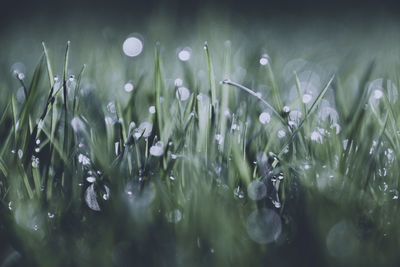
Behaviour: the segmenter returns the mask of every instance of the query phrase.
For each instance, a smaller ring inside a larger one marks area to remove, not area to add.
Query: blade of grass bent
[[[228,79],[224,79],[226,80],[222,81],[223,84],[227,84],[238,88],[246,92],[255,97],[263,103],[279,118],[282,123],[286,126],[288,125],[284,119],[269,103],[256,93],[252,90],[242,85],[232,81]]]
[[[294,138],[302,127],[305,121],[306,121],[316,108],[326,93],[328,89],[334,78],[334,76],[332,76],[325,87],[320,93],[317,98],[314,102],[299,126],[291,135],[288,139],[283,146],[281,150],[278,154],[272,165],[273,168],[275,168],[280,158],[283,154],[287,147],[293,140]]]

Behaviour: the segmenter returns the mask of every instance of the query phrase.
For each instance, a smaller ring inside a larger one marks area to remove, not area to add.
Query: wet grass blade
[[[281,99],[278,86],[275,79],[275,76],[272,70],[271,64],[267,64],[267,72],[271,82],[273,95],[276,103],[278,112],[282,112],[283,108],[282,100]]]
[[[334,78],[334,76],[332,76],[325,87],[320,93],[310,108],[305,117],[298,126],[285,143],[280,151],[277,156],[277,160],[276,158],[271,167],[275,168],[279,160],[283,154],[286,149],[293,140],[294,138],[302,127],[304,123],[310,116],[315,110],[327,91]]]
[[[265,100],[260,96],[252,90],[244,86],[232,81],[228,79],[225,80],[221,82],[224,84],[227,84],[233,86],[242,90],[257,98],[259,100],[264,104],[268,107],[267,108],[271,110],[278,118],[282,123],[282,124],[286,126],[288,125],[284,118]]]
[[[208,45],[207,41],[206,43],[205,41],[204,48],[206,55],[208,71],[209,84],[210,90],[211,100],[211,104],[213,108],[214,113],[216,109],[216,88],[214,72],[213,65],[212,63]]]
[[[48,53],[48,51],[44,42],[42,42],[43,52],[44,52],[47,68],[48,77],[49,81],[50,88],[53,88],[54,86],[54,79],[53,72],[50,59]]]

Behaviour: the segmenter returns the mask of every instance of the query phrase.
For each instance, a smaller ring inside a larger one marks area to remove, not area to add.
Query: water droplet
[[[151,114],[155,114],[156,113],[156,109],[155,106],[150,106],[149,109],[149,113]]]
[[[184,101],[188,100],[190,95],[190,91],[185,87],[181,87],[183,86],[179,87],[176,91],[176,96],[179,100]]]
[[[279,209],[281,207],[281,203],[280,202],[275,200],[271,200],[272,204],[276,207],[275,208]]]
[[[183,80],[180,78],[176,78],[174,82],[174,85],[177,87],[179,87],[183,85]]]
[[[79,154],[78,157],[78,162],[85,166],[86,166],[90,164],[90,159],[86,156],[82,154]]]
[[[18,150],[17,154],[18,152],[18,157],[21,159],[23,156],[23,151],[20,149],[18,149]]]
[[[33,227],[33,230],[36,231],[39,229],[38,225],[36,223]]]
[[[135,37],[128,37],[124,42],[122,48],[124,53],[129,57],[135,57],[139,55],[142,52],[143,48],[143,44],[141,40],[139,38]]]
[[[280,139],[286,136],[286,132],[283,130],[279,130],[277,133],[278,138],[280,138]]]
[[[89,208],[95,211],[100,211],[100,207],[97,200],[96,195],[95,189],[94,188],[94,184],[91,184],[86,190],[84,195],[85,201]]]
[[[269,56],[267,54],[263,54],[260,59],[259,62],[262,66],[265,66],[269,64],[270,60]]]
[[[267,112],[262,112],[259,116],[259,120],[261,124],[266,124],[270,122],[271,118],[270,114]]]
[[[41,142],[40,139],[37,139],[36,141],[36,145],[40,145]]]
[[[373,94],[373,98],[378,99],[382,98],[383,96],[383,91],[378,89],[376,90],[374,90]]]
[[[32,156],[32,167],[34,168],[38,168],[39,166],[39,158],[38,158],[34,156]]]
[[[289,113],[290,111],[290,107],[288,106],[284,106],[282,110],[284,111],[282,112]]]
[[[19,80],[23,80],[25,78],[25,74],[21,72],[20,73],[19,72],[17,76]]]
[[[277,240],[281,233],[282,228],[281,224],[281,220],[278,214],[274,210],[263,208],[264,209],[257,210],[252,212],[247,219],[247,231],[250,238],[254,241],[260,244],[267,244],[273,242]]]
[[[139,126],[135,131],[134,135],[137,139],[141,137],[141,136],[145,137],[145,138],[150,136],[152,131],[153,126],[152,123],[148,122],[142,122]]]
[[[125,84],[124,87],[125,92],[129,93],[133,91],[134,89],[134,85],[130,82],[129,82]]]
[[[53,219],[55,216],[53,213],[49,212],[47,214],[50,219]]]
[[[244,193],[242,189],[238,186],[238,187],[235,188],[233,192],[235,194],[233,195],[239,198],[239,199],[243,199],[244,197]]]
[[[220,134],[216,134],[215,137],[215,139],[218,143],[220,146],[223,142],[223,138],[224,139],[222,135]]]
[[[169,178],[170,180],[174,181],[175,179],[175,177],[171,175]]]
[[[171,159],[176,159],[177,157],[177,155],[175,154],[171,154]]]
[[[178,209],[176,209],[167,213],[166,214],[167,221],[170,223],[176,223],[180,222],[182,218],[182,214],[180,210]]]
[[[116,112],[116,110],[114,102],[109,102],[107,105],[107,109],[110,113],[115,114]]]
[[[36,149],[35,147],[35,152],[38,153],[40,152],[40,148],[38,146]]]
[[[248,185],[247,190],[248,196],[253,200],[260,200],[265,197],[267,193],[267,189],[264,183],[260,181],[253,181]]]
[[[394,159],[394,153],[393,149],[389,148],[384,152],[384,153],[387,158],[389,163],[393,163]]]
[[[93,183],[97,180],[95,179],[97,178],[90,176],[86,178],[87,182],[92,183]]]
[[[326,241],[326,245],[329,252],[333,257],[342,258],[346,258],[355,254],[353,254],[359,245],[359,241],[357,237],[356,231],[352,224],[346,221],[340,221],[331,228],[328,233]]]
[[[11,212],[12,208],[12,202],[11,200],[8,204],[8,208]]]
[[[164,151],[164,143],[162,141],[158,141],[156,144],[151,147],[150,148],[150,153],[153,157],[154,156],[158,157],[163,155]]]
[[[182,49],[178,52],[178,56],[179,60],[183,61],[187,61],[190,60],[191,56],[191,49],[188,47],[186,47]]]
[[[71,125],[73,129],[76,133],[81,131],[85,129],[85,125],[83,121],[78,117],[74,117],[71,121]]]
[[[311,134],[311,140],[320,144],[322,144],[323,143],[322,136],[318,131],[313,131]]]
[[[395,200],[397,200],[399,197],[399,193],[397,189],[391,189],[389,192],[393,194],[393,195],[392,199]]]
[[[233,125],[232,123],[231,130],[239,130],[239,126],[238,125],[234,123]]]
[[[335,129],[335,133],[338,134],[340,133],[341,129],[340,125],[336,123],[333,123],[330,127],[330,129]]]
[[[108,188],[105,184],[104,187],[104,188],[106,192],[107,193],[103,194],[103,198],[104,200],[108,200],[110,197],[110,191],[109,186]]]
[[[302,102],[306,104],[310,102],[312,100],[312,96],[309,94],[304,94],[302,98]]]
[[[20,62],[18,62],[14,63],[11,67],[11,70],[12,74],[16,75],[20,73],[25,73],[26,69],[25,65],[24,64]]]

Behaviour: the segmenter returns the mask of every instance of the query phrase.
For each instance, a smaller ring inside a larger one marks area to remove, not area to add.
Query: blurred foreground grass
[[[150,23],[99,26],[88,24],[16,26],[7,30],[1,53],[0,93],[0,204],[1,266],[263,266],[275,264],[282,266],[396,266],[399,262],[397,248],[400,240],[398,206],[400,145],[398,92],[399,78],[397,25],[392,21],[373,26],[367,34],[361,25],[348,29],[326,22],[319,27],[287,25],[279,22],[247,24],[204,16],[195,22],[176,27],[168,18],[154,17]],[[130,52],[142,52],[135,57],[128,57],[121,48],[127,37],[136,37],[143,50],[135,43]]]

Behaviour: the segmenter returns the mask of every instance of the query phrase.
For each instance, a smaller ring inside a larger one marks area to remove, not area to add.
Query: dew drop
[[[94,184],[91,184],[86,190],[84,195],[85,201],[89,208],[95,211],[100,211],[100,207],[97,200],[96,195],[95,189],[94,188]]]
[[[361,243],[357,237],[356,230],[353,225],[348,222],[343,220],[334,225],[329,231],[326,240],[326,244],[328,251],[333,257],[340,258],[347,258],[353,254],[359,245]]]
[[[373,95],[373,96],[375,99],[379,99],[383,97],[383,93],[382,90],[376,89],[378,90],[374,90]]]
[[[148,122],[142,122],[136,130],[135,134],[135,138],[136,137],[138,138],[142,136],[145,137],[149,137],[151,134],[153,126],[152,123]]]
[[[179,87],[176,91],[176,96],[179,100],[184,101],[188,100],[190,95],[190,91],[185,87],[181,87],[183,86]]]
[[[290,111],[290,107],[288,106],[284,106],[282,110],[284,111],[282,112],[289,113]]]
[[[262,66],[265,66],[269,64],[270,60],[269,56],[267,54],[263,54],[260,59],[259,62]]]
[[[253,181],[248,185],[247,190],[248,196],[253,200],[260,200],[265,197],[267,193],[267,189],[264,183],[260,181]]]
[[[97,178],[90,176],[86,178],[87,182],[92,183],[93,183],[97,180],[95,179]]]
[[[180,78],[176,78],[174,82],[174,85],[177,87],[179,87],[183,85],[183,80]]]
[[[266,124],[270,122],[271,118],[270,114],[267,112],[262,112],[259,116],[259,120],[261,124]]]
[[[280,138],[280,139],[286,136],[286,132],[283,130],[279,130],[277,133],[278,138]]]
[[[182,214],[180,210],[178,209],[176,209],[167,213],[166,214],[167,221],[170,223],[176,223],[180,222],[182,218]]]
[[[25,78],[25,74],[21,72],[19,74],[18,72],[18,76],[17,74],[19,80],[23,80]]]
[[[191,49],[188,47],[186,47],[182,49],[178,52],[178,56],[179,60],[183,61],[187,61],[190,60],[191,56]]]
[[[142,52],[143,48],[143,44],[141,40],[139,38],[135,37],[128,37],[124,42],[122,48],[124,53],[129,57],[135,57],[139,55]]]
[[[150,106],[149,109],[149,113],[151,114],[155,114],[156,113],[156,109],[155,106]]]
[[[104,200],[108,200],[110,197],[110,191],[109,186],[108,188],[105,184],[104,188],[106,192],[107,193],[103,194],[103,198]]]
[[[129,82],[125,84],[124,87],[125,92],[129,93],[133,91],[134,89],[134,85],[130,82]]]
[[[78,162],[85,166],[86,166],[90,164],[90,159],[86,156],[82,154],[79,154],[78,157]]]
[[[75,133],[77,133],[85,129],[85,125],[82,120],[78,117],[74,117],[71,121],[71,125]]]
[[[260,244],[267,244],[276,241],[280,235],[282,229],[281,220],[278,214],[274,211],[270,209],[262,208],[264,209],[257,210],[252,212],[247,219],[247,225],[246,223],[247,232],[250,238],[254,241]]]
[[[18,149],[18,150],[17,154],[18,152],[18,157],[21,159],[23,156],[23,151],[20,149]]]
[[[215,137],[215,139],[218,143],[220,146],[223,142],[223,138],[224,139],[222,135],[220,134],[216,134]]]
[[[234,196],[238,197],[236,198],[243,199],[244,197],[244,193],[242,189],[238,186],[238,187],[235,188],[233,192],[234,194]]]
[[[312,100],[312,96],[309,94],[304,94],[302,98],[302,102],[306,104],[310,102]]]
[[[322,136],[318,131],[313,131],[311,134],[311,140],[320,144],[322,144],[323,143]]]
[[[164,151],[164,143],[162,141],[158,141],[156,144],[150,147],[150,153],[152,156],[159,157],[163,155]]]

